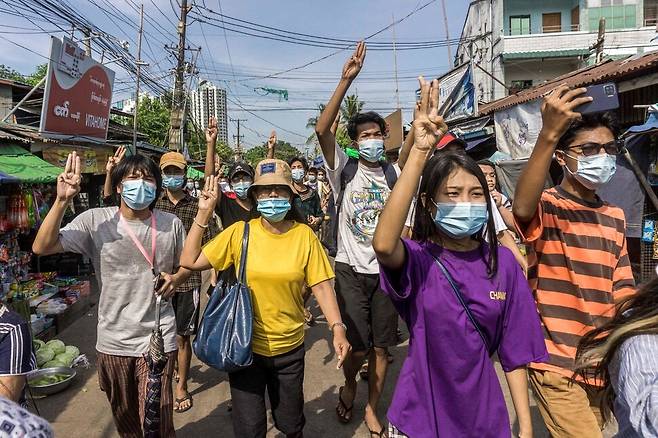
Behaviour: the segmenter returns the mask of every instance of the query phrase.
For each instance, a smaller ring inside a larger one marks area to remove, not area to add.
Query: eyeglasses
[[[587,143],[568,147],[569,150],[574,149],[579,149],[583,156],[591,156],[599,154],[600,150],[604,149],[607,154],[612,155],[618,155],[623,145],[620,140],[615,140],[605,144],[595,143]]]

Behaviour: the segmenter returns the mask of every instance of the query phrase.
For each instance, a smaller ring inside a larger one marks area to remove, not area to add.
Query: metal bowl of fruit
[[[35,370],[27,376],[27,381],[31,390],[34,395],[51,395],[62,391],[70,385],[76,375],[76,371],[74,369],[67,367],[54,367]]]

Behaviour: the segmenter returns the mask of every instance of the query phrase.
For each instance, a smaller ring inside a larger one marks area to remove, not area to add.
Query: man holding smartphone
[[[624,211],[602,201],[595,191],[611,179],[616,167],[616,156],[622,147],[616,136],[617,128],[610,113],[584,114],[578,112],[580,105],[591,103],[594,98],[585,95],[587,88],[571,89],[562,85],[547,96],[542,108],[543,126],[529,161],[517,184],[513,212],[519,233],[532,249],[528,274],[542,322],[549,359],[549,363],[534,363],[529,366],[530,382],[541,413],[552,436],[601,437],[602,420],[598,406],[601,393],[598,382],[594,380],[572,382],[575,353],[581,338],[592,329],[600,326],[614,315],[616,302],[634,293],[635,287],[626,245]],[[558,186],[542,191],[553,156],[563,168],[564,177]]]

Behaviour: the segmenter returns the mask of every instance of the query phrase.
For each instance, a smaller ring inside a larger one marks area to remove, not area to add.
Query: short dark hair
[[[574,121],[567,130],[561,137],[558,142],[557,147],[558,150],[564,150],[571,144],[578,133],[585,130],[591,130],[600,127],[608,128],[613,134],[616,139],[619,133],[619,126],[616,118],[614,114],[610,112],[604,112],[606,113],[587,114],[582,116],[582,118]]]
[[[288,160],[288,164],[291,168],[293,164],[293,163],[297,162],[301,163],[305,172],[308,172],[309,168],[308,161],[303,157],[293,157]]]
[[[491,167],[495,170],[495,164],[491,161],[488,159],[484,159],[477,161],[477,164]]]
[[[314,167],[310,167],[308,170],[308,173],[313,173],[317,175],[318,171],[318,169]]]
[[[431,211],[430,204],[438,188],[447,177],[456,169],[460,168],[473,175],[477,178],[482,187],[486,201],[488,214],[487,225],[474,236],[481,244],[482,255],[485,256],[485,248],[488,244],[489,249],[486,262],[489,276],[493,278],[497,273],[498,265],[498,242],[493,218],[491,198],[484,174],[473,159],[462,153],[445,152],[432,156],[425,166],[422,175],[415,215],[412,239],[421,242],[427,242],[432,240],[438,233]],[[425,203],[420,200],[423,193],[425,197]],[[485,238],[488,242],[485,245]]]
[[[347,128],[347,132],[350,138],[354,141],[356,141],[358,136],[358,126],[363,124],[372,122],[378,124],[383,135],[386,133],[386,122],[377,112],[370,112],[358,113],[348,121]]]
[[[152,210],[155,206],[155,204],[161,195],[162,189],[162,178],[159,166],[152,160],[146,156],[142,155],[131,155],[122,159],[116,167],[112,170],[111,177],[111,183],[113,191],[113,195],[116,196],[117,190],[122,181],[126,176],[131,174],[136,171],[140,171],[144,176],[152,176],[156,181],[156,200],[148,208]]]

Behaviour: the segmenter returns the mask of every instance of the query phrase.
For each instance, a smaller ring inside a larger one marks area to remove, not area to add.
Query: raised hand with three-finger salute
[[[342,78],[351,81],[355,79],[361,70],[366,54],[366,45],[364,41],[360,41],[357,46],[353,54],[346,62],[343,68],[342,73]]]
[[[106,166],[106,174],[110,174],[112,171],[119,163],[124,157],[126,153],[126,146],[119,146],[117,150],[113,155],[109,156]]]
[[[211,143],[215,144],[217,140],[218,132],[217,121],[215,117],[210,117],[209,119],[208,126],[205,131],[207,143]]]
[[[439,89],[438,80],[433,80],[430,84],[421,76],[419,80],[421,91],[421,97],[420,104],[416,112],[416,117],[413,123],[414,131],[414,141],[413,148],[429,156],[436,146],[437,143],[443,136],[449,130],[443,118],[438,115],[438,97]]]
[[[267,158],[270,159],[274,159],[275,155],[275,150],[277,143],[277,134],[275,130],[272,130],[272,131],[268,140],[267,145]]]
[[[69,202],[80,192],[81,176],[81,163],[80,158],[75,151],[68,155],[65,167],[64,172],[58,176],[57,183],[57,201]]]
[[[199,211],[202,212],[209,213],[211,217],[213,212],[218,199],[219,187],[216,176],[211,176],[206,178],[204,186],[199,196]]]

